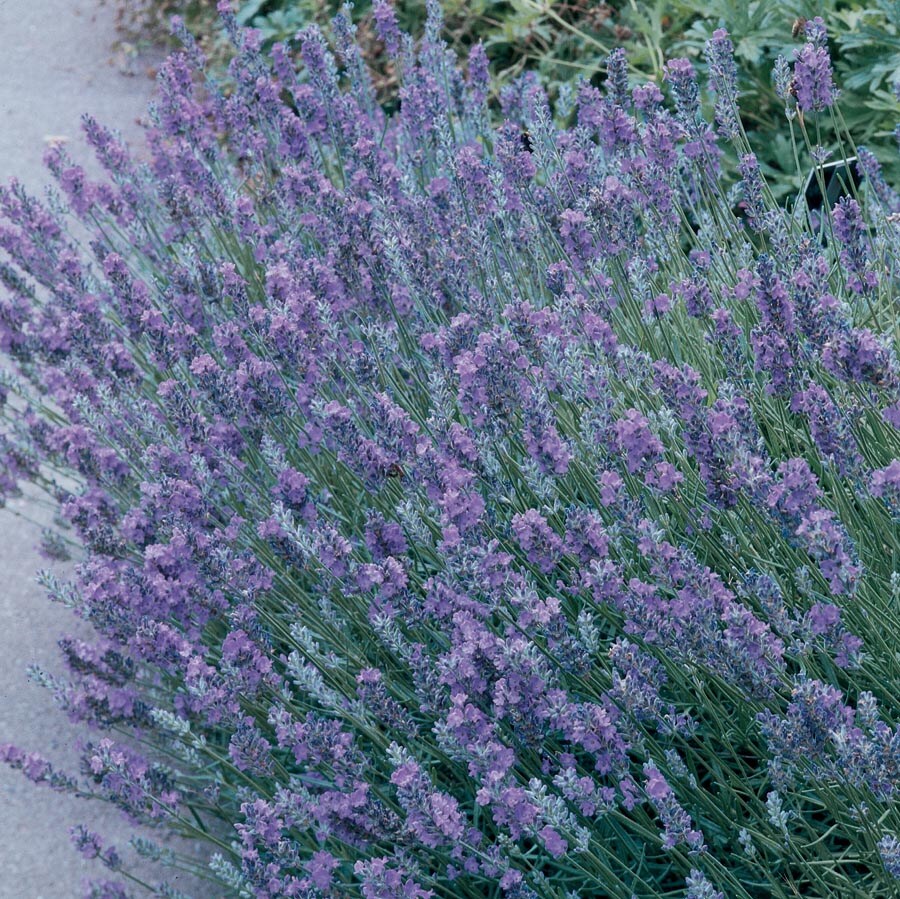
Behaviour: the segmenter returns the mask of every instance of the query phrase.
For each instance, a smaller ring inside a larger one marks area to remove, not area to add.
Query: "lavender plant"
[[[900,658],[893,638],[900,626],[900,393],[895,302],[899,199],[861,148],[862,188],[819,222],[775,204],[740,125],[729,37],[718,31],[709,45],[716,122],[702,118],[698,78],[687,59],[670,60],[664,82],[629,90],[623,54],[612,54],[605,90],[582,84],[570,108],[551,109],[540,83],[528,76],[503,91],[504,124],[491,125],[485,58],[477,46],[462,69],[441,41],[437,2],[418,47],[397,28],[390,5],[375,3],[375,19],[402,81],[400,109],[389,118],[377,104],[347,16],[337,19],[338,60],[315,28],[303,32],[300,72],[277,45],[264,62],[257,37],[222,11],[237,46],[227,96],[205,75],[201,52],[189,43],[163,66],[145,166],[93,119],[84,130],[108,176],[94,183],[55,146],[47,160],[60,188],[41,204],[14,183],[2,191],[0,345],[16,369],[4,377],[3,489],[8,497],[26,480],[43,489],[72,529],[46,536],[47,553],[78,558],[72,582],[42,576],[50,594],[94,625],[96,641],[63,640],[66,682],[38,673],[72,718],[98,728],[78,776],[55,771],[38,755],[7,745],[1,755],[34,781],[114,802],[134,819],[173,829],[208,845],[213,896],[385,899],[443,897],[873,897],[900,893]],[[786,76],[784,98],[815,161],[819,122],[842,129],[820,22]],[[77,847],[128,879],[120,855],[83,827],[72,832]],[[140,854],[184,868],[190,860],[139,840]],[[122,897],[130,887],[104,880],[92,895]],[[737,173],[723,166],[725,141],[741,161]],[[166,882],[143,885],[159,896],[180,895]]]

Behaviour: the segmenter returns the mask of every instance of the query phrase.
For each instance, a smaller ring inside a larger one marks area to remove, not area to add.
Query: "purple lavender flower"
[[[831,107],[837,98],[838,92],[833,83],[831,59],[828,51],[823,42],[814,43],[810,42],[794,53],[794,70],[792,87],[799,109],[806,112],[817,112]]]
[[[406,899],[433,899],[434,890],[425,889],[412,873],[405,869],[399,861],[394,861],[390,857],[384,856],[375,859],[357,861],[353,869],[361,881],[364,899],[393,899],[398,896],[402,896]]]
[[[624,49],[620,47],[612,51],[606,59],[607,77],[605,83],[606,93],[613,105],[627,108],[629,95],[628,90],[627,57]]]
[[[893,387],[900,384],[900,374],[895,356],[886,343],[870,330],[861,328],[838,331],[824,346],[821,355],[823,366],[838,377],[849,382],[867,382],[879,387]]]
[[[545,518],[534,508],[522,514],[514,516],[512,520],[512,527],[521,548],[525,552],[530,563],[537,565],[540,570],[549,573],[555,566],[563,547],[563,541],[550,526]]]
[[[693,868],[686,881],[687,890],[686,899],[725,899],[725,893],[716,889],[703,872]]]
[[[793,100],[792,87],[792,79],[793,75],[791,70],[790,63],[784,55],[779,54],[773,66],[772,76],[773,84],[776,95],[786,103],[786,111],[790,109],[788,104]]]
[[[763,195],[763,185],[759,171],[758,162],[755,155],[751,153],[742,156],[739,165],[739,170],[742,177],[741,186],[744,202],[744,210],[751,228],[757,232],[762,230],[766,210]]]
[[[312,855],[307,867],[312,883],[319,891],[326,893],[332,887],[334,870],[341,864],[335,857],[325,850],[319,850]]]
[[[796,392],[791,399],[791,410],[805,414],[814,441],[823,460],[835,466],[842,475],[862,473],[863,459],[847,417],[826,389],[811,381],[804,390]]]
[[[662,844],[664,849],[671,849],[682,843],[687,844],[691,853],[702,853],[706,851],[706,846],[702,832],[694,828],[693,821],[677,800],[671,787],[659,770],[650,762],[644,766],[645,783],[644,790],[648,799],[657,811],[663,826],[663,835]]]
[[[810,43],[817,47],[825,47],[827,43],[827,32],[824,20],[821,16],[816,16],[805,21],[803,27],[803,31],[806,38]]]
[[[896,213],[900,207],[900,196],[897,192],[887,181],[882,171],[881,164],[871,151],[863,146],[857,148],[857,160],[856,167],[860,176],[866,179],[866,183],[871,187],[878,200],[889,213]]]
[[[687,58],[676,58],[668,61],[665,68],[665,78],[669,82],[679,115],[684,123],[694,125],[700,113],[699,104],[699,94],[694,67]]]
[[[900,840],[893,834],[887,833],[882,836],[877,845],[880,856],[886,870],[894,879],[900,879]]]
[[[841,245],[840,257],[848,276],[848,286],[857,293],[870,292],[877,286],[877,276],[869,269],[866,232],[859,204],[853,198],[843,197],[837,203],[833,211],[834,233]]]
[[[375,0],[372,5],[372,10],[377,36],[384,43],[388,53],[395,57],[398,53],[401,43],[401,35],[393,5],[385,0]]]
[[[637,409],[628,409],[623,418],[615,423],[615,432],[618,449],[626,456],[626,467],[629,473],[633,474],[644,469],[657,460],[664,450],[662,444],[650,428],[648,420]]]
[[[755,366],[757,371],[768,373],[771,379],[771,391],[776,392],[786,392],[795,380],[794,367],[797,355],[793,304],[786,288],[776,271],[772,260],[764,254],[758,261],[757,306],[761,316],[761,323],[752,333],[751,338],[756,353]]]
[[[884,501],[895,519],[900,517],[900,460],[894,459],[889,465],[873,472],[869,484],[869,489],[873,496],[880,498]]]
[[[483,104],[487,98],[490,86],[489,60],[482,44],[479,42],[473,46],[469,53],[468,62],[468,81],[472,95],[473,104]],[[385,4],[377,4],[381,8]]]
[[[727,32],[723,29],[717,29],[706,43],[705,52],[709,73],[710,88],[716,95],[715,117],[719,134],[726,139],[735,139],[740,133],[740,124],[738,116],[737,68],[734,59],[734,49]]]

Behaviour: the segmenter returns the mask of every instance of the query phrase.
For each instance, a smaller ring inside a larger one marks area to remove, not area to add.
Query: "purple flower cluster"
[[[819,16],[806,24],[807,43],[793,55],[795,59],[792,86],[792,92],[796,98],[799,109],[805,112],[818,112],[832,106],[836,99],[838,92],[834,85],[831,59],[826,44],[826,33],[824,23]]]
[[[897,791],[896,773],[900,767],[900,731],[880,721],[877,699],[870,693],[861,693],[854,708],[847,705],[840,691],[818,681],[801,678],[794,689],[791,702],[782,718],[767,711],[759,716],[771,752],[770,773],[776,786],[796,785],[807,781],[839,777],[883,801],[889,801]]]
[[[710,88],[716,95],[715,117],[718,131],[721,137],[728,140],[737,138],[740,132],[740,124],[738,111],[737,68],[734,58],[734,48],[727,31],[718,28],[707,43],[705,50],[709,70]]]
[[[372,21],[400,82],[400,109],[390,116],[378,104],[347,18],[335,22],[336,59],[316,28],[298,35],[298,68],[286,46],[267,57],[221,4],[236,47],[227,91],[204,79],[201,51],[191,45],[163,65],[145,165],[91,119],[85,129],[106,175],[96,184],[57,147],[48,158],[61,194],[45,207],[14,183],[0,192],[0,344],[17,371],[3,378],[0,483],[8,497],[30,480],[59,505],[63,532],[44,539],[48,554],[78,557],[71,583],[43,574],[42,583],[94,627],[97,638],[61,640],[66,678],[35,672],[72,718],[95,728],[78,779],[58,773],[40,756],[6,745],[1,758],[39,784],[107,798],[134,820],[170,824],[215,848],[210,870],[221,895],[358,899],[669,895],[745,897],[748,882],[782,899],[784,870],[798,893],[889,894],[897,861],[897,658],[884,633],[899,622],[890,601],[900,490],[900,381],[893,332],[881,330],[893,305],[893,275],[875,267],[865,202],[843,201],[826,245],[775,206],[740,128],[731,40],[718,30],[707,47],[718,131],[739,150],[741,208],[689,60],[671,60],[664,70],[673,108],[654,84],[629,89],[623,54],[613,53],[604,90],[582,84],[572,127],[559,126],[540,80],[528,74],[502,92],[503,123],[492,126],[484,54],[473,48],[466,77],[441,41],[435,1],[419,47],[399,31],[392,6],[375,2]],[[823,33],[816,24],[794,66],[800,110],[823,110],[835,99]],[[119,857],[83,828],[73,835],[80,850],[118,871]],[[765,778],[793,804],[815,808],[807,818],[764,808]],[[86,250],[69,230],[64,205],[93,236]],[[104,881],[96,895],[123,894]]]

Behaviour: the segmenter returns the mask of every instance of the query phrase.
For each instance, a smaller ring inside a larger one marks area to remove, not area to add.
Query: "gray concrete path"
[[[140,140],[139,120],[143,118],[154,84],[146,74],[155,59],[129,59],[113,49],[117,41],[111,5],[101,6],[98,0],[0,0],[0,182],[14,176],[36,189],[46,181],[41,159],[49,140],[60,138],[67,139],[74,156],[87,157],[80,143],[80,116],[86,112],[121,131],[130,140]]]
[[[66,138],[72,155],[81,162],[89,155],[80,141],[79,116],[88,111],[132,140],[140,140],[138,121],[143,115],[154,85],[145,72],[153,60],[132,60],[133,77],[126,76],[113,48],[116,41],[111,8],[97,6],[97,0],[0,0],[0,181],[15,176],[36,192],[47,180],[41,161],[48,140]],[[59,671],[57,641],[61,635],[79,629],[67,611],[50,603],[35,582],[34,573],[47,564],[34,550],[40,531],[13,516],[9,510],[0,510],[0,739],[38,751],[66,767],[78,766],[75,745],[78,737],[47,693],[27,679],[25,669],[32,664]],[[127,843],[133,831],[117,810],[105,804],[80,801],[32,785],[20,774],[0,764],[0,899],[68,899],[82,895],[82,883],[88,875],[102,879],[107,872],[99,864],[81,859],[69,842],[68,827],[81,823],[111,837],[124,857],[132,856]],[[18,500],[11,507],[46,520],[27,500]],[[180,880],[174,883],[197,897],[203,895]]]

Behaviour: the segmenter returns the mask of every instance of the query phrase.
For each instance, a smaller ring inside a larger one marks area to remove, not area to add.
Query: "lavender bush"
[[[88,119],[84,129],[109,177],[95,184],[56,147],[48,158],[60,191],[41,205],[14,183],[3,191],[1,345],[17,369],[4,378],[3,489],[11,496],[25,480],[44,488],[72,529],[46,533],[45,551],[79,559],[71,584],[43,575],[50,594],[94,625],[97,641],[62,640],[69,680],[38,673],[72,718],[98,728],[79,775],[66,775],[27,750],[6,745],[1,754],[33,780],[117,803],[135,820],[157,822],[208,844],[212,896],[396,899],[503,897],[865,897],[897,895],[900,872],[900,609],[900,368],[895,354],[899,200],[866,150],[858,149],[863,188],[820,218],[776,206],[740,126],[729,38],[717,31],[707,48],[717,111],[714,125],[699,115],[700,86],[687,60],[670,60],[664,85],[629,89],[622,53],[613,54],[604,91],[585,84],[553,110],[531,76],[503,91],[504,125],[490,126],[485,55],[476,46],[462,72],[439,39],[440,9],[432,2],[424,40],[415,48],[381,1],[374,17],[402,78],[400,111],[388,119],[374,100],[348,17],[337,18],[340,68],[315,28],[302,33],[302,72],[276,46],[269,61],[224,12],[237,46],[228,96],[204,76],[202,55],[190,44],[163,66],[147,165],[138,165],[110,132]],[[777,72],[803,166],[821,162],[819,123],[841,124],[821,22],[812,22],[794,64]],[[128,878],[118,854],[94,834],[75,829],[77,847]],[[190,861],[140,840],[140,853],[184,868]],[[737,172],[722,168],[722,147],[731,143],[741,161]],[[92,895],[121,898],[127,888],[105,880]],[[165,883],[149,886],[159,896],[184,895]]]

